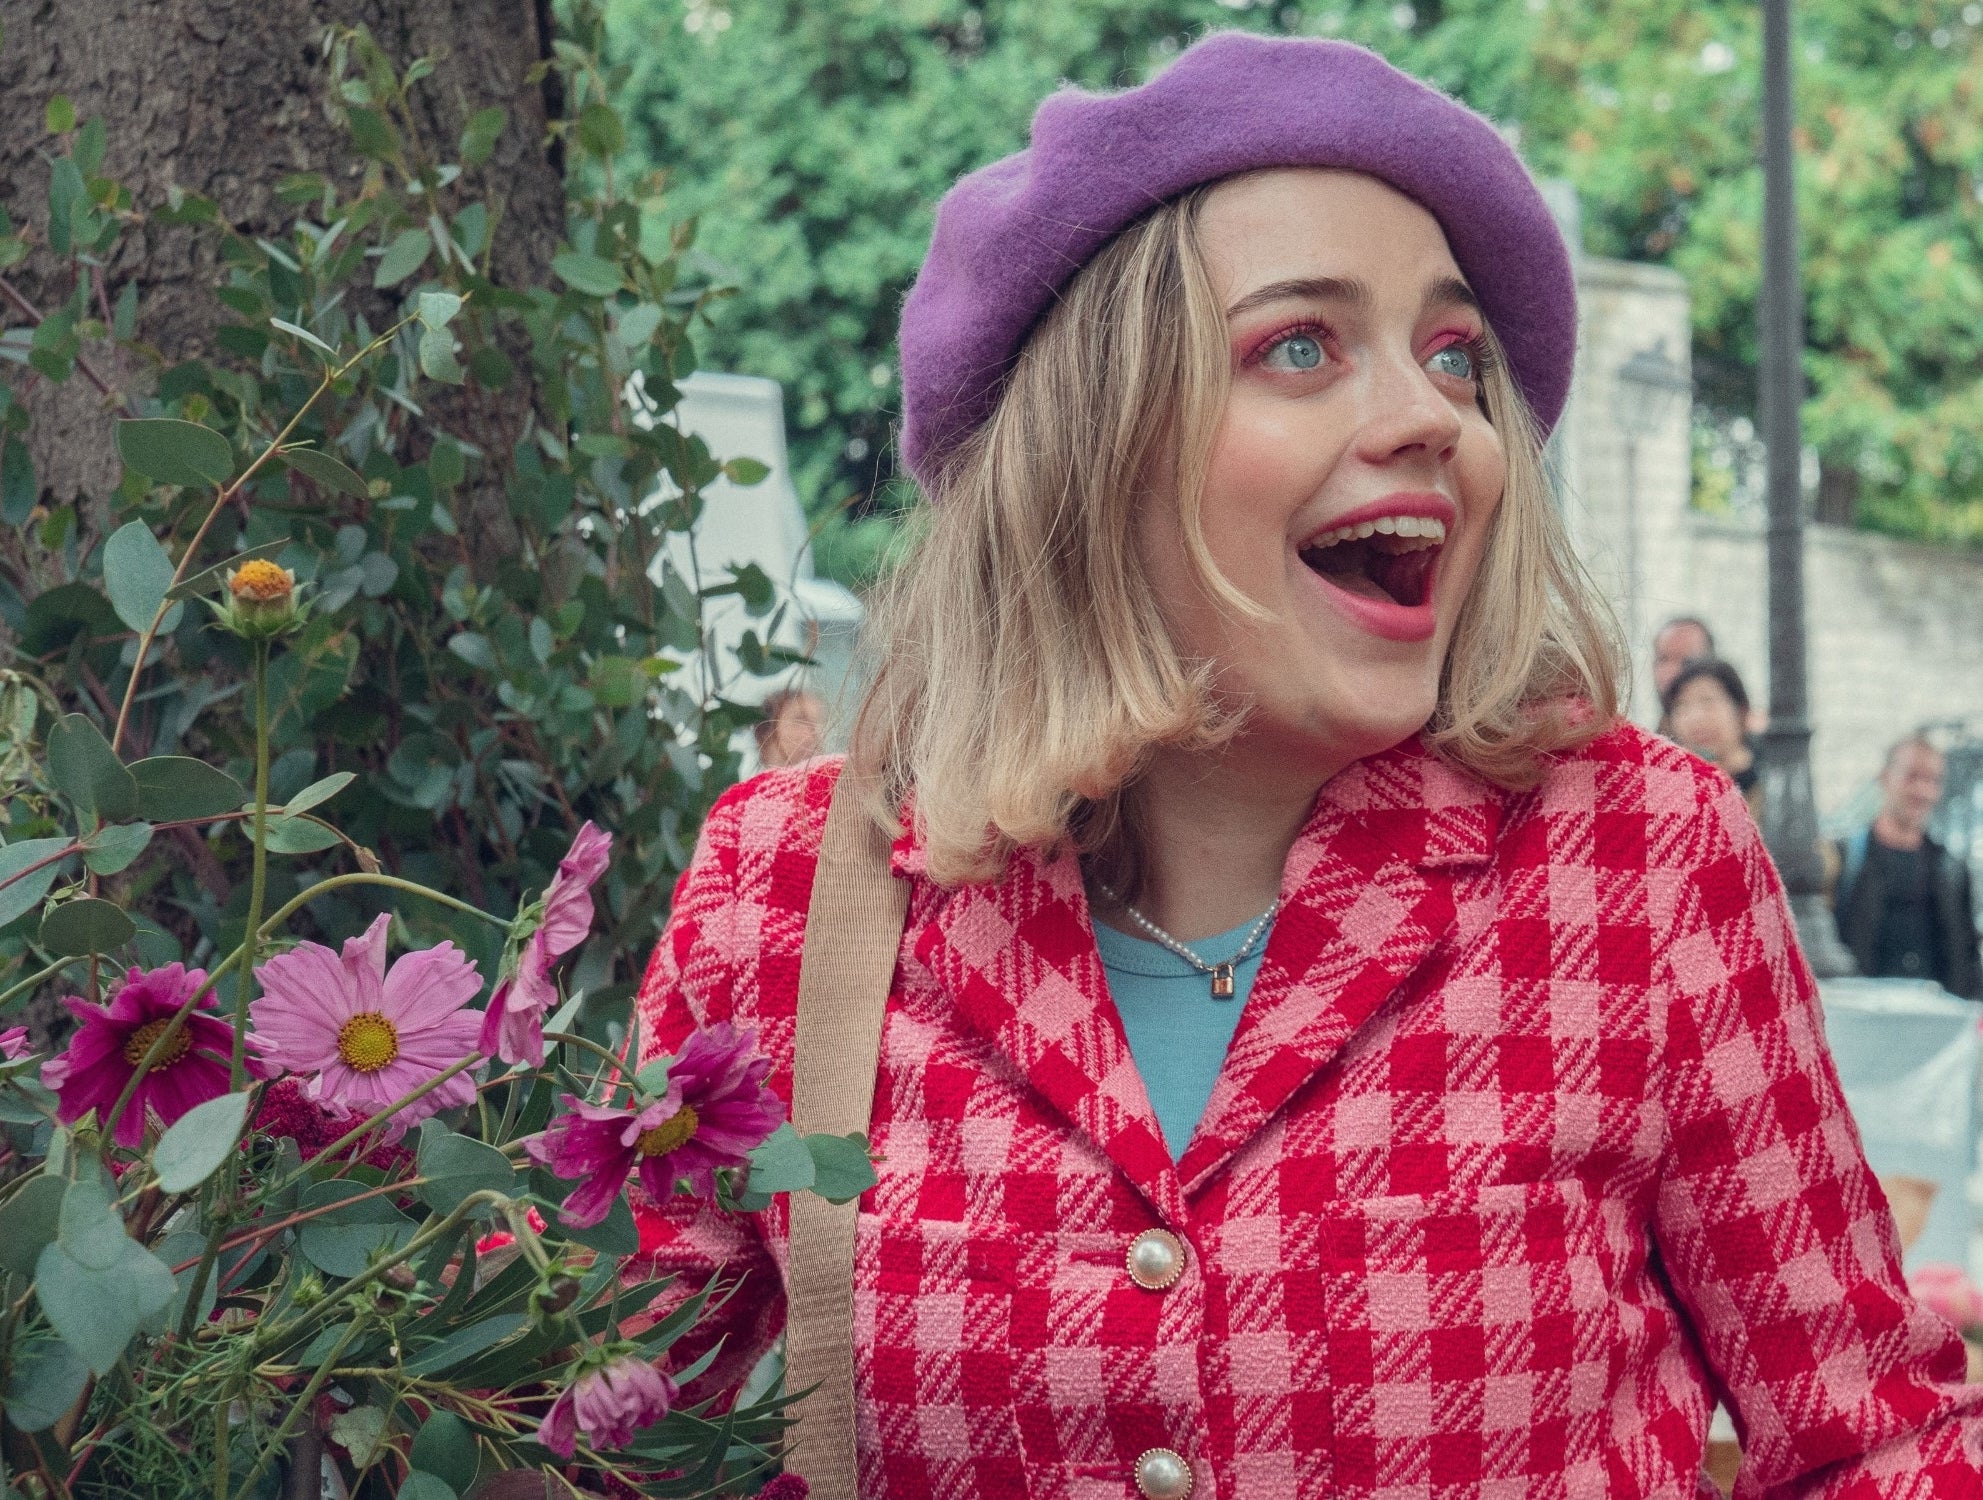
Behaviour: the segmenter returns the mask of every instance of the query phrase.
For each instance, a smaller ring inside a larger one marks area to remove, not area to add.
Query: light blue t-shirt
[[[1246,960],[1234,967],[1235,993],[1231,999],[1214,999],[1210,992],[1210,977],[1161,945],[1096,923],[1094,931],[1110,991],[1122,1020],[1130,1049],[1174,1160],[1180,1160],[1207,1105],[1264,954],[1265,933]],[[1188,945],[1208,963],[1225,962],[1237,953],[1253,925],[1250,921],[1227,932]]]

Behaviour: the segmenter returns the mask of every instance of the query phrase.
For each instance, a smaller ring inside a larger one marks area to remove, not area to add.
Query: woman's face
[[[1503,445],[1479,406],[1486,325],[1431,214],[1374,178],[1334,171],[1272,170],[1218,185],[1202,204],[1198,235],[1228,326],[1232,386],[1210,457],[1201,522],[1217,568],[1268,614],[1248,620],[1210,598],[1193,582],[1172,504],[1147,503],[1140,512],[1137,542],[1173,632],[1187,657],[1214,661],[1221,698],[1251,706],[1244,737],[1295,764],[1343,763],[1389,747],[1420,729],[1434,712],[1446,649],[1480,562],[1506,477]],[[1156,475],[1160,494],[1175,482],[1169,472]]]
[[[1697,754],[1718,764],[1724,764],[1734,757],[1744,744],[1744,727],[1740,710],[1723,685],[1712,677],[1700,676],[1687,682],[1675,698],[1669,716],[1671,731],[1677,741]]]

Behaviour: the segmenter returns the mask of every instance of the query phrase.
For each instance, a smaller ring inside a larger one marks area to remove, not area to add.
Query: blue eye
[[[1280,340],[1268,352],[1263,362],[1270,368],[1284,370],[1307,371],[1315,369],[1322,363],[1324,351],[1319,339],[1307,334],[1296,334]]]
[[[1476,362],[1471,352],[1462,344],[1455,343],[1442,348],[1427,360],[1427,367],[1435,372],[1465,381],[1471,381],[1476,378]]]

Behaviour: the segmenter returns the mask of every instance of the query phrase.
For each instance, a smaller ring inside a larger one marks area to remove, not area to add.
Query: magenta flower
[[[81,1024],[64,1053],[42,1065],[42,1082],[58,1094],[58,1119],[70,1124],[94,1108],[100,1122],[106,1118],[155,1041],[167,1030],[173,1016],[206,980],[206,972],[176,963],[148,972],[132,967],[106,1009],[69,996],[62,1002]],[[168,1127],[195,1106],[230,1091],[233,1029],[213,1014],[210,992],[196,1005],[177,1034],[145,1072],[115,1128],[114,1143],[133,1149],[140,1144],[148,1116]]]
[[[536,1438],[544,1447],[568,1460],[574,1455],[576,1433],[583,1430],[593,1450],[621,1449],[631,1442],[635,1431],[665,1418],[678,1395],[673,1381],[648,1361],[627,1354],[585,1371],[559,1395],[540,1424]]]
[[[602,1221],[636,1167],[644,1190],[654,1199],[668,1198],[678,1180],[686,1177],[699,1195],[713,1197],[716,1168],[745,1166],[749,1152],[769,1137],[786,1118],[784,1104],[764,1086],[771,1061],[755,1051],[755,1034],[722,1023],[692,1035],[670,1065],[666,1094],[641,1106],[598,1106],[564,1096],[569,1110],[526,1146],[532,1157],[556,1175],[580,1184],[561,1206],[560,1219],[570,1228],[584,1228]]]
[[[542,898],[542,922],[523,944],[515,973],[500,982],[485,1012],[478,1048],[507,1062],[543,1065],[543,1019],[557,1003],[558,993],[550,973],[557,960],[584,940],[590,930],[595,914],[589,890],[609,864],[612,839],[588,820],[581,828]]]
[[[30,1050],[28,1039],[28,1028],[23,1025],[0,1031],[0,1062],[12,1062],[26,1057]]]
[[[380,915],[362,936],[345,941],[340,955],[308,941],[256,968],[264,994],[250,1005],[256,1050],[269,1064],[293,1073],[314,1075],[305,1086],[305,1096],[351,1115],[370,1116],[475,1052],[479,1017],[464,1009],[481,989],[476,966],[449,943],[405,954],[386,970],[387,915]],[[390,1117],[387,1139],[398,1139],[408,1127],[443,1109],[473,1102],[476,1085],[460,1072]]]

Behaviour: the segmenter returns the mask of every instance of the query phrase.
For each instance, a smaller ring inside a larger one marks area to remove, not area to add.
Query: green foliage
[[[1023,146],[1032,109],[1063,77],[1093,88],[1141,82],[1198,31],[1215,25],[1343,37],[1372,47],[1508,126],[1536,171],[1575,183],[1592,252],[1669,263],[1687,274],[1693,291],[1698,394],[1714,421],[1752,414],[1760,228],[1758,12],[1754,5],[1676,0],[1304,0],[1288,5],[1175,0],[925,0],[883,7],[861,0],[611,0],[610,19],[628,64],[629,164],[669,170],[672,214],[700,216],[700,248],[741,290],[715,313],[705,349],[717,364],[785,382],[796,483],[818,514],[901,508],[890,443],[900,400],[894,339],[898,308],[926,249],[935,201],[959,174]],[[1796,7],[1809,358],[1808,438],[1859,493],[1862,525],[1942,540],[1983,540],[1983,367],[1977,360],[1983,281],[1982,13],[1962,5],[1811,0]],[[861,535],[832,523],[820,538],[820,563],[838,576],[863,577],[880,564],[892,527]]]
[[[703,601],[734,592],[753,616],[776,616],[777,590],[756,567],[711,577],[650,568],[665,535],[691,526],[714,479],[762,480],[763,466],[635,416],[672,407],[708,293],[683,262],[688,234],[642,248],[643,202],[615,194],[609,158],[625,146],[582,3],[554,60],[571,118],[552,123],[580,183],[547,284],[514,286],[493,276],[504,187],[480,177],[509,116],[481,110],[457,146],[412,135],[432,63],[396,64],[360,29],[330,34],[328,87],[361,168],[286,179],[278,196],[299,211],[287,235],[249,239],[190,194],[143,205],[106,175],[104,129],[60,100],[45,242],[75,273],[76,294],[0,351],[35,381],[101,380],[88,356],[102,342],[151,367],[132,392],[105,389],[104,439],[124,465],[117,491],[44,513],[26,464],[24,407],[0,385],[0,661],[0,1010],[51,990],[100,1002],[124,966],[198,965],[177,1013],[71,1054],[61,1100],[36,1078],[48,1053],[0,1061],[0,1348],[8,1418],[67,1496],[212,1494],[230,1500],[287,1493],[289,1440],[326,1403],[344,1493],[448,1500],[490,1473],[536,1469],[542,1397],[584,1370],[581,1354],[657,1360],[735,1285],[708,1286],[655,1325],[627,1328],[665,1287],[620,1284],[640,1235],[623,1195],[597,1227],[571,1232],[557,1218],[572,1183],[519,1167],[559,1093],[610,1101],[640,1039],[619,1014],[708,803],[736,774],[732,737],[753,715],[727,701],[702,629]],[[366,1117],[371,1095],[310,1106],[304,1127],[272,1107],[247,1009],[273,947],[352,935],[390,892],[400,941],[452,942],[478,961],[481,981],[511,980],[546,911],[546,886],[583,819],[612,831],[608,872],[588,882],[600,921],[574,975],[582,991],[556,1008],[544,1066],[499,1066],[473,1050]],[[574,1476],[625,1493],[690,1496],[761,1477],[789,1420],[777,1397],[708,1421],[704,1406],[674,1410],[645,1428],[624,1457],[580,1449]],[[225,271],[211,356],[171,365],[137,337],[140,283],[101,286],[123,235],[146,218],[212,236]],[[872,1171],[864,1142],[805,1143],[823,1184],[844,1187]],[[400,1147],[395,1112],[471,1068],[461,1097]],[[176,1106],[139,1086],[190,1053],[193,1007],[210,1002]],[[80,1106],[68,1089],[92,1069],[109,1090]],[[0,266],[28,241],[0,214]],[[300,1138],[351,1126],[334,1148]]]
[[[195,195],[137,204],[113,179],[92,121],[58,131],[47,243],[76,261],[76,294],[0,353],[43,380],[77,379],[90,342],[111,341],[152,370],[105,420],[125,477],[95,508],[34,509],[21,405],[0,385],[0,493],[25,571],[0,566],[0,651],[32,689],[8,697],[0,758],[46,758],[47,776],[0,812],[0,878],[57,852],[66,857],[0,889],[0,957],[40,966],[80,948],[135,957],[99,923],[16,924],[47,895],[90,892],[113,877],[147,918],[138,928],[196,964],[233,945],[250,906],[249,843],[239,832],[255,747],[244,686],[253,645],[214,628],[215,613],[236,625],[258,606],[228,592],[239,569],[271,560],[296,578],[295,598],[266,629],[286,639],[270,665],[271,802],[267,898],[278,903],[334,869],[385,869],[505,914],[548,877],[577,823],[589,817],[616,835],[604,925],[576,974],[592,1001],[580,1024],[603,1036],[617,1021],[707,806],[737,773],[733,737],[754,718],[704,672],[703,600],[747,589],[775,610],[769,580],[649,570],[667,532],[690,526],[720,473],[748,483],[763,467],[636,416],[624,393],[631,380],[664,412],[696,359],[691,331],[714,297],[687,257],[690,232],[642,241],[660,201],[618,191],[608,161],[625,143],[594,51],[597,25],[581,6],[553,62],[572,112],[555,126],[573,181],[565,239],[542,286],[496,279],[504,187],[481,167],[510,121],[502,109],[477,113],[460,143],[414,136],[419,92],[448,85],[424,59],[401,69],[360,30],[331,36],[327,85],[362,170],[285,178],[278,195],[297,215],[286,235],[248,238]],[[96,265],[145,217],[208,235],[221,255],[223,321],[206,357],[166,365],[136,334],[143,277],[104,291],[122,311],[106,324],[88,295]],[[500,948],[484,925],[429,905],[404,914],[422,936],[450,937],[489,971]],[[306,914],[329,940],[359,931],[376,904],[331,894]],[[303,811],[326,776],[340,778],[339,832]],[[0,253],[34,230],[34,205],[12,204]],[[196,835],[204,850],[189,860],[185,826],[217,819]],[[785,661],[760,650],[750,665],[777,673]]]

